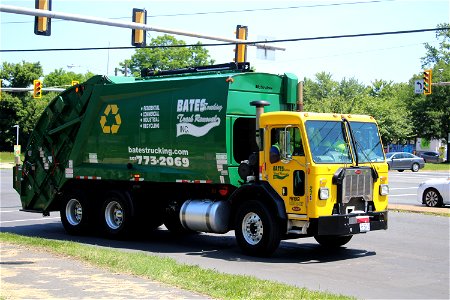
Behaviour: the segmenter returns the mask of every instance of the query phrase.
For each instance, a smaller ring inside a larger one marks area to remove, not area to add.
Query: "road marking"
[[[0,224],[7,223],[21,222],[34,221],[44,221],[54,219],[60,219],[60,217],[44,217],[46,218],[32,219],[16,220],[4,221],[0,221]]]

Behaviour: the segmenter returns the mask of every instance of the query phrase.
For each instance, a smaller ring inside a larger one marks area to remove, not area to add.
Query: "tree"
[[[417,137],[432,139],[441,139],[446,140],[449,144],[448,137],[450,130],[450,86],[446,85],[436,85],[440,82],[450,82],[450,24],[439,24],[438,27],[443,29],[437,31],[436,37],[439,41],[439,47],[433,47],[427,43],[425,44],[426,54],[422,59],[422,66],[425,68],[431,68],[433,73],[432,80],[432,95],[419,95],[413,94],[415,79],[422,79],[422,74],[416,74],[410,81],[410,93],[404,98],[409,105],[412,112],[412,119],[416,129],[415,133]],[[450,160],[450,152],[448,149],[447,154],[447,159]]]
[[[395,84],[382,80],[375,80],[372,84],[372,86],[366,87],[354,78],[348,79],[344,79],[339,82],[333,80],[331,74],[322,72],[316,74],[315,80],[305,79],[304,94],[305,110],[310,111],[334,113],[355,114],[367,114],[372,116],[377,120],[384,145],[393,141],[404,141],[410,139],[413,134],[412,124],[410,119],[410,113],[407,106],[402,100],[403,98],[399,96],[404,94],[407,86],[403,84]]]
[[[126,60],[119,65],[123,68],[125,68],[120,72],[125,73],[124,69],[128,68],[135,77],[139,77],[141,68],[148,68],[154,70],[165,70],[181,68],[189,66],[198,66],[211,64],[215,61],[209,58],[208,50],[201,46],[201,42],[196,45],[187,47],[182,45],[186,45],[185,41],[179,40],[169,35],[163,35],[152,39],[148,46],[153,46],[156,48],[141,48],[137,49],[130,59]],[[173,47],[181,45],[182,47]]]
[[[79,74],[72,72],[68,72],[60,68],[61,69],[56,69],[52,72],[45,76],[44,81],[44,86],[49,87],[70,87],[72,83],[73,80],[77,81],[81,82],[80,83],[85,81],[94,75],[93,73],[89,72],[83,75],[84,74]]]
[[[9,93],[2,91],[2,99],[0,102],[0,130],[2,138],[0,140],[0,149],[8,151],[12,151],[12,147],[15,143],[15,131],[11,126],[19,125],[20,144],[27,140],[26,129],[22,125],[22,120],[28,120],[30,116],[23,111],[26,106],[34,100],[31,96],[30,92]],[[2,87],[11,87],[24,88],[32,86],[33,80],[38,79],[43,75],[43,70],[39,62],[33,63],[23,61],[17,64],[5,62],[3,62],[0,71],[0,75],[2,79]]]
[[[434,47],[428,43],[424,44],[426,51],[426,55],[421,58],[422,62],[422,68],[430,67],[439,63],[439,62],[443,62],[444,64],[449,65],[450,63],[450,23],[443,23],[436,26],[441,29],[436,32],[436,39],[443,39],[440,43],[439,48]]]
[[[16,130],[12,126],[19,124],[19,130],[21,130],[20,123],[20,117],[18,113],[23,107],[22,102],[17,96],[14,96],[10,93],[6,93],[2,91],[0,106],[0,150],[12,152],[16,139]],[[20,140],[24,140],[23,139],[19,133]]]
[[[411,121],[410,111],[407,104],[403,100],[403,96],[410,87],[405,84],[395,84],[381,80],[375,80],[371,86],[367,87],[367,91],[365,96],[360,102],[356,103],[352,113],[367,114],[373,116],[377,121],[384,146],[393,142],[405,142],[413,138],[413,125]]]

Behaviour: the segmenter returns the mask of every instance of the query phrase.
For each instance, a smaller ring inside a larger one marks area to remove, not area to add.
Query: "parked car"
[[[402,173],[405,170],[412,170],[413,172],[417,172],[425,166],[425,162],[423,158],[417,156],[411,153],[405,152],[387,152],[386,155],[386,159],[388,164],[389,170],[397,170]]]
[[[425,152],[421,152],[417,154],[417,156],[422,157],[426,163],[430,163],[430,162],[434,163],[438,163],[440,162],[439,153],[434,151],[427,151]]]
[[[417,195],[417,200],[421,203],[427,206],[432,207],[437,207],[450,204],[450,177],[448,178],[430,179],[423,182],[419,184]]]

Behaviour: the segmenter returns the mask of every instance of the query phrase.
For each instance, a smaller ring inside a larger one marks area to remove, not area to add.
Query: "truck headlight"
[[[379,187],[379,194],[382,196],[388,195],[389,193],[389,188],[388,184],[381,184]]]
[[[326,187],[320,187],[319,190],[319,199],[321,200],[325,200],[329,198],[329,189]]]

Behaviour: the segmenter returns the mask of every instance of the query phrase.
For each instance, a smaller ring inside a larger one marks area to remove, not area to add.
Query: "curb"
[[[423,205],[417,204],[418,205],[397,204],[388,204],[388,210],[399,210],[409,212],[427,213],[442,214],[449,214],[450,216],[450,207],[428,207]]]

